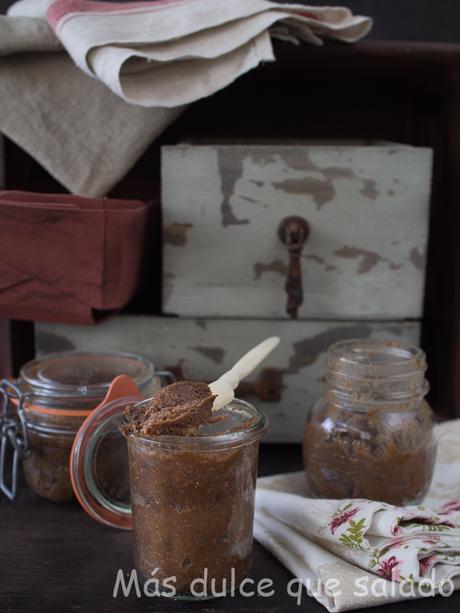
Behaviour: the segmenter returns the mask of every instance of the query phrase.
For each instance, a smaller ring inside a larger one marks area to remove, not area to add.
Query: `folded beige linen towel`
[[[182,112],[183,108],[143,108],[127,104],[96,80],[89,77],[76,67],[44,18],[48,2],[34,0],[35,13],[27,10],[28,4],[17,3],[25,12],[25,16],[0,16],[0,131],[30,154],[58,181],[73,193],[86,196],[103,196],[121,180],[155,138]],[[16,4],[9,9],[14,13],[17,8]]]
[[[37,17],[31,17],[11,18],[0,15],[0,56],[29,51],[33,52],[44,51],[62,51],[62,46],[47,22],[43,18]]]
[[[352,43],[368,33],[372,21],[366,17],[355,17],[345,8],[313,7],[296,4],[281,4],[267,0],[158,0],[153,2],[101,3],[82,0],[54,0],[47,10],[47,20],[77,65],[88,74],[100,79],[115,93],[129,102],[140,105],[172,107],[192,102],[218,91],[261,62],[275,60],[268,28],[277,23],[292,31],[293,36],[314,44],[321,44],[323,38],[331,38]]]
[[[302,580],[309,594],[313,596],[330,611],[343,611],[369,607],[405,599],[441,594],[448,595],[460,585],[460,419],[437,426],[439,446],[433,483],[423,505],[402,508],[383,503],[366,500],[324,500],[307,498],[304,473],[294,473],[258,479],[256,502],[255,537],[270,550],[294,575]]]
[[[30,154],[58,181],[72,193],[89,196],[101,196],[107,194],[123,177],[151,143],[180,113],[183,109],[147,109],[127,104],[111,92],[101,83],[89,77],[79,70],[65,52],[29,52],[0,57],[0,131]],[[3,42],[0,34],[0,50]]]
[[[0,97],[2,104],[0,131],[26,150],[71,192],[89,196],[103,196],[122,178],[151,142],[179,115],[188,103],[213,94],[262,62],[274,60],[270,33],[284,39],[319,44],[327,37],[352,43],[367,34],[371,26],[370,18],[353,16],[348,9],[312,7],[296,4],[280,4],[266,0],[167,0],[120,3],[79,0],[21,0],[9,8],[8,16],[0,16]]]

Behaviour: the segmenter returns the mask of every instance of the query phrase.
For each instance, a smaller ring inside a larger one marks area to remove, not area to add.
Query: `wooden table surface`
[[[275,595],[269,598],[256,597],[246,598],[239,596],[202,602],[188,603],[148,597],[137,598],[134,594],[127,598],[120,596],[114,600],[112,595],[117,569],[130,571],[133,566],[131,551],[131,533],[105,527],[95,522],[74,503],[57,505],[38,498],[23,485],[14,504],[2,499],[0,503],[0,609],[1,613],[66,612],[90,613],[139,611],[160,612],[166,611],[215,613],[244,612],[279,612],[302,611],[320,613],[326,610],[313,599],[303,594],[301,606],[297,606],[295,599],[287,594],[287,585],[292,576],[278,561],[259,544],[255,542],[252,575],[255,581],[267,576],[274,581]],[[260,474],[264,475],[301,469],[300,447],[284,445],[266,445],[261,448]],[[376,613],[383,611],[390,613],[441,612],[456,611],[460,606],[460,591],[449,598],[438,597],[406,602],[370,609]]]

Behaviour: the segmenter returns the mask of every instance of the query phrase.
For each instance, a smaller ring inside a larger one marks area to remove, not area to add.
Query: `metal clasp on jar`
[[[0,427],[0,490],[10,501],[14,500],[17,492],[18,472],[19,460],[29,456],[30,450],[28,442],[26,416],[24,410],[24,402],[28,395],[23,393],[15,382],[4,379],[0,381],[0,400],[1,404]],[[12,453],[11,462],[9,460],[9,449]]]

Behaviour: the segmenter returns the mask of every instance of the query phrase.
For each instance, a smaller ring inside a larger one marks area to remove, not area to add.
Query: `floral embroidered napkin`
[[[307,498],[304,473],[294,473],[259,479],[256,498],[255,537],[286,565],[293,574],[302,579],[308,591],[330,611],[341,611],[367,607],[404,599],[439,593],[447,595],[460,586],[460,419],[437,426],[439,448],[433,483],[423,505],[401,508],[379,502],[358,499],[339,501]]]

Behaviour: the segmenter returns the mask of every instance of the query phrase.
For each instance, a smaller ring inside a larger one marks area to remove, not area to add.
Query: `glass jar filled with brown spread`
[[[136,424],[125,417],[122,423],[128,443],[135,564],[143,580],[154,578],[158,582],[160,594],[165,589],[169,578],[174,577],[174,597],[181,599],[207,598],[224,595],[232,586],[237,587],[249,573],[252,551],[254,505],[259,441],[266,428],[265,416],[257,409],[248,403],[236,399],[219,412],[217,422],[195,427],[191,420],[185,436],[182,430],[167,430],[168,434],[160,434],[167,422],[174,423],[173,408],[157,412],[153,417],[159,416],[155,435],[139,434]],[[144,401],[131,409],[130,417],[138,416],[151,401]],[[199,414],[192,411],[193,418]]]
[[[329,348],[327,356],[327,389],[324,396],[315,404],[307,420],[303,442],[303,457],[309,491],[312,496],[333,499],[364,498],[402,505],[418,503],[425,495],[431,482],[436,452],[432,412],[425,399],[429,387],[425,378],[426,364],[423,350],[391,341],[365,340],[352,340],[338,343]]]
[[[113,380],[120,375],[128,375],[143,396],[149,396],[161,387],[160,374],[149,361],[137,355],[125,353],[90,353],[68,352],[45,356],[27,363],[21,370],[19,379],[13,383],[4,381],[1,387],[3,399],[3,430],[8,430],[15,449],[11,485],[6,488],[5,481],[6,468],[4,455],[1,463],[2,489],[10,498],[14,498],[16,491],[17,456],[22,457],[24,476],[29,487],[40,496],[56,502],[65,502],[74,496],[69,470],[70,455],[75,436],[83,423],[92,412],[105,398]],[[109,435],[99,449],[95,471],[107,490],[115,483],[127,483],[128,471],[124,441],[119,437],[119,442]],[[120,448],[125,460],[113,463],[114,450]],[[120,478],[119,466],[124,466],[126,479]]]

